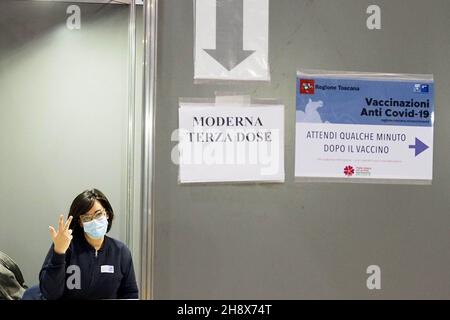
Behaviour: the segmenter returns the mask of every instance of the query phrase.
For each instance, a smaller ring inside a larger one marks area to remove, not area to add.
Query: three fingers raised
[[[57,236],[59,232],[64,232],[68,231],[69,236],[70,235],[72,234],[72,230],[70,229],[69,228],[71,223],[73,219],[73,216],[69,216],[69,217],[65,223],[63,215],[60,215],[58,224],[58,228],[57,232],[53,226],[49,226],[50,233],[53,239]]]

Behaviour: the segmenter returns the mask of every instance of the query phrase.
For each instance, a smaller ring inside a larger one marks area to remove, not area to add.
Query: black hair
[[[83,235],[84,231],[80,224],[80,215],[86,214],[94,205],[96,200],[100,203],[105,210],[109,218],[108,221],[107,233],[111,229],[112,223],[114,217],[114,213],[110,203],[104,194],[99,190],[94,188],[86,190],[77,196],[73,201],[70,208],[69,213],[67,217],[74,216],[69,228],[73,230],[73,235],[76,236]]]

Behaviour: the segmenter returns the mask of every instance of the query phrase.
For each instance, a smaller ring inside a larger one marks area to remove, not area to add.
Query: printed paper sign
[[[432,76],[392,75],[322,73],[298,73],[297,82],[295,173],[296,178],[344,178],[348,180],[362,179],[399,180],[403,182],[413,181],[425,183],[432,181],[433,149],[434,96],[434,84]]]
[[[284,106],[280,105],[224,106],[217,104],[180,104],[179,113],[179,183],[220,182],[251,182],[255,181],[268,182],[284,182]]]
[[[198,80],[205,79],[228,80],[247,80],[266,81],[270,80],[268,61],[268,44],[269,0],[195,0],[195,72],[194,79]]]

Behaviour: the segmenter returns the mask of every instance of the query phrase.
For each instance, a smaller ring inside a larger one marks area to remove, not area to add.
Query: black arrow
[[[243,50],[243,0],[216,0],[216,49],[203,49],[207,53],[229,71],[233,69],[256,51],[252,50]]]

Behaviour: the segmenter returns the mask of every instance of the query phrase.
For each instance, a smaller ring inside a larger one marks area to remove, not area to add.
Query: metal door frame
[[[158,0],[144,0],[144,6],[143,10],[144,18],[144,40],[143,83],[142,129],[141,182],[141,230],[140,228],[141,236],[140,246],[141,258],[141,278],[140,282],[141,294],[141,299],[153,299],[154,295],[153,288],[154,238],[154,160],[155,141],[154,137],[156,97],[157,54],[157,30]]]

